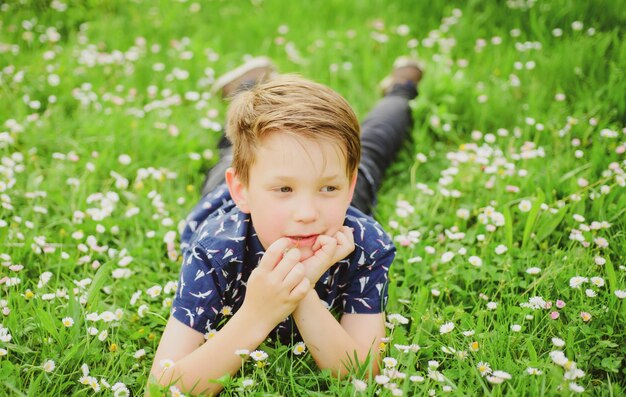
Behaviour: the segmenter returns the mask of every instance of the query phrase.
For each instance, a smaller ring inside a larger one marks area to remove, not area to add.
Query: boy
[[[273,77],[273,67],[267,58],[255,58],[216,82],[224,97],[232,98],[227,118],[227,138],[220,142],[220,162],[209,172],[203,188],[203,198],[190,215],[182,237],[183,263],[170,317],[155,356],[150,376],[163,385],[174,384],[184,392],[217,394],[222,386],[209,380],[235,373],[241,366],[241,358],[234,352],[242,349],[253,351],[268,337],[290,343],[302,339],[319,367],[340,376],[348,372],[355,355],[361,364],[370,357],[374,373],[378,371],[378,345],[384,334],[384,309],[387,297],[387,273],[396,252],[391,240],[378,224],[368,215],[385,171],[411,129],[412,119],[408,101],[416,96],[422,73],[416,61],[399,57],[383,87],[385,95],[363,123],[361,138],[359,123],[351,107],[339,94],[324,86],[299,77],[286,75]],[[341,312],[338,321],[330,311]]]

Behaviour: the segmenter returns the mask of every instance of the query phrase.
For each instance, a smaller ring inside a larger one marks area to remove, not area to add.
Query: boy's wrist
[[[315,302],[319,302],[320,300],[319,296],[316,291],[313,285],[305,296],[302,301]]]
[[[259,341],[259,343],[266,339],[269,334],[276,326],[267,316],[264,316],[257,311],[252,309],[247,308],[244,301],[244,304],[236,314],[234,315],[239,317],[244,327],[248,328],[248,332],[254,333],[253,337]]]
[[[311,288],[295,309],[294,314],[299,311],[306,310],[314,305],[318,305],[321,304],[320,298],[319,297],[315,289]]]

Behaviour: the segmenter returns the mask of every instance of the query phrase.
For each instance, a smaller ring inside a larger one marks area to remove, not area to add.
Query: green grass
[[[0,237],[2,326],[12,339],[0,342],[0,395],[92,395],[93,387],[79,383],[85,363],[105,395],[115,394],[105,386],[122,382],[133,396],[142,392],[173,293],[171,289],[151,298],[147,289],[177,280],[180,261],[169,259],[164,238],[195,204],[204,171],[215,162],[214,148],[219,135],[211,125],[224,122],[225,104],[207,94],[212,80],[250,55],[269,55],[283,72],[298,72],[342,92],[362,118],[379,96],[376,87],[398,55],[418,55],[428,68],[413,105],[415,120],[412,140],[389,171],[375,216],[397,241],[398,254],[390,275],[388,313],[399,313],[410,321],[390,329],[384,356],[398,359],[397,369],[407,377],[391,379],[385,388],[371,379],[362,395],[391,395],[393,386],[405,395],[575,395],[550,353],[559,349],[585,373],[574,381],[590,395],[613,396],[626,394],[626,304],[614,292],[626,290],[626,197],[624,193],[626,101],[626,9],[621,1],[416,2],[371,0],[366,2],[208,1],[198,5],[189,1],[68,1],[64,12],[50,7],[48,0],[0,3]],[[290,346],[261,346],[270,356],[264,368],[247,363],[237,376],[224,380],[225,394],[312,395],[359,395],[350,380],[340,381],[317,369],[310,355],[294,356]],[[479,361],[512,376],[501,384],[491,384],[477,369]],[[88,320],[87,314],[121,310],[121,317],[110,322]],[[536,309],[520,306],[539,296],[553,307]],[[503,221],[494,227],[483,223],[486,212]],[[581,288],[569,287],[574,276],[590,278]],[[403,353],[393,346],[419,344],[419,351]],[[429,360],[437,360],[441,383],[429,369]],[[43,272],[52,272],[48,284],[37,286]],[[47,360],[55,360],[55,369],[47,373],[42,367]],[[256,385],[239,392],[244,379],[253,379]],[[441,325],[452,321],[453,331],[440,334]],[[121,268],[130,270],[129,278],[115,278]],[[470,256],[481,258],[482,267],[470,265]],[[402,245],[411,230],[421,235]],[[565,347],[554,347],[552,337],[563,339]],[[132,161],[124,166],[117,158],[128,154]],[[123,268],[118,262],[128,255],[133,261]],[[594,240],[600,236],[609,243],[602,249]],[[593,222],[608,222],[611,227],[596,229]],[[541,375],[528,375],[527,367],[539,368]],[[601,277],[604,286],[592,285],[591,277]],[[532,207],[527,213],[519,207],[527,199]],[[65,317],[74,319],[71,328],[61,324]],[[352,378],[364,379],[364,374],[356,370]],[[574,240],[575,228],[585,241]],[[499,244],[509,249],[497,255]],[[592,316],[583,322],[581,311]]]

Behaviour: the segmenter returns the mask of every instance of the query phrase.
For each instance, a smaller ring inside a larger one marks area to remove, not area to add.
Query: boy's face
[[[285,133],[273,133],[263,139],[255,157],[255,161],[249,171],[249,181],[246,187],[235,178],[234,185],[230,183],[233,197],[242,211],[249,212],[259,239],[265,250],[278,239],[284,237],[290,238],[301,251],[303,261],[313,255],[312,246],[320,234],[334,236],[343,224],[346,212],[351,200],[356,180],[347,176],[345,158],[335,143],[296,137]]]

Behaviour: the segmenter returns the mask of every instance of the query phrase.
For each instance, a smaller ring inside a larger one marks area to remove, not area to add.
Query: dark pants
[[[376,200],[377,192],[382,182],[386,170],[395,158],[398,151],[409,134],[413,124],[412,113],[408,102],[417,96],[417,89],[411,84],[402,85],[397,84],[384,97],[380,99],[361,124],[361,142],[362,146],[361,161],[359,165],[357,183],[351,205],[370,215]],[[226,138],[222,137],[218,145],[220,156],[218,163],[208,171],[201,191],[203,196],[225,181],[225,171],[230,166],[232,159],[232,148]]]

